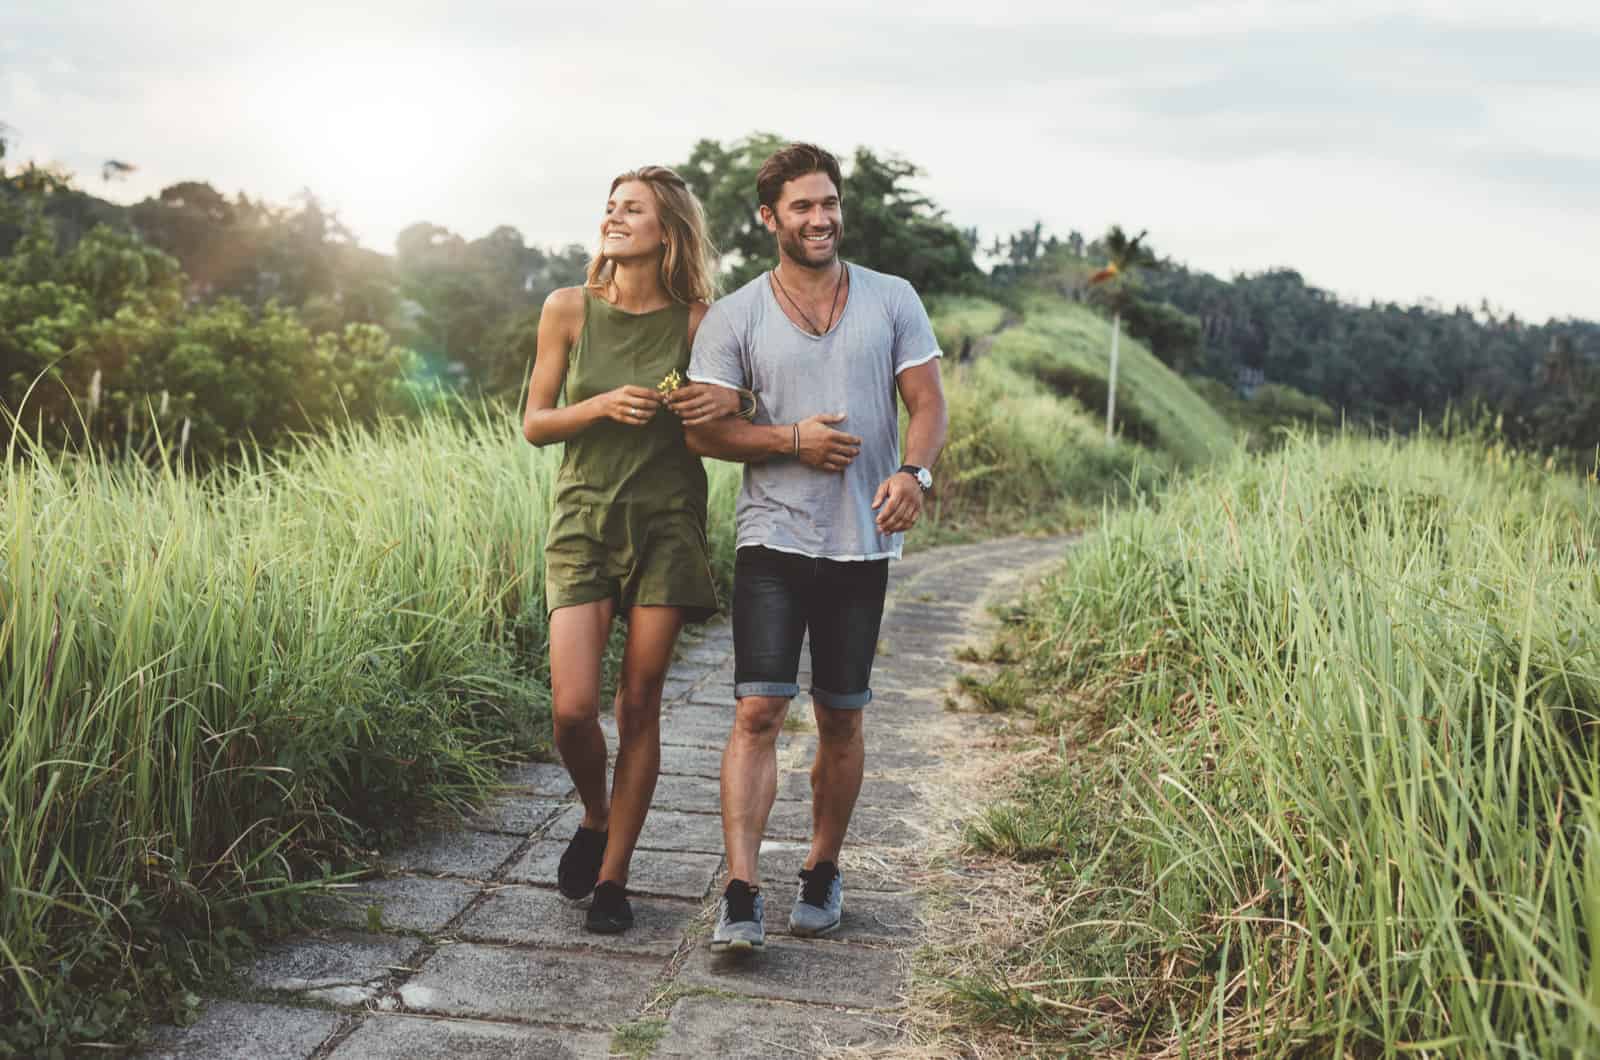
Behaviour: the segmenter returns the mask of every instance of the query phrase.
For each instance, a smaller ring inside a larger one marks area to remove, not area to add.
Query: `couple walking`
[[[810,144],[790,144],[765,161],[756,180],[760,219],[776,238],[778,265],[714,304],[710,247],[701,206],[676,173],[656,166],[626,173],[614,180],[586,284],[554,292],[544,306],[523,428],[532,444],[567,443],[545,549],[555,741],[584,806],[584,817],[560,862],[557,884],[568,898],[592,897],[585,927],[601,934],[624,931],[633,923],[626,890],[629,864],[654,793],[660,762],[660,695],[682,624],[704,620],[718,610],[706,540],[707,485],[701,455],[742,462],[733,609],[736,711],[721,766],[722,823],[729,871],[711,947],[749,951],[765,943],[757,855],[777,790],[776,740],[796,683],[802,640],[809,631],[818,749],[812,770],[813,834],[789,924],[795,935],[820,935],[838,927],[843,901],[838,861],[864,772],[863,722],[886,590],[888,560],[900,556],[902,534],[916,523],[947,428],[936,338],[915,290],[904,280],[843,262],[837,251],[844,226],[840,168],[833,155]],[[615,705],[618,744],[612,789],[606,787],[607,747],[598,721],[602,653],[616,616],[628,624]],[[897,395],[909,412],[905,464],[900,463]]]

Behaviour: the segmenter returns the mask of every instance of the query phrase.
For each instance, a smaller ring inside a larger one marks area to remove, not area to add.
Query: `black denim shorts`
[[[824,707],[858,709],[871,702],[870,682],[887,588],[888,560],[838,561],[803,556],[756,546],[744,546],[737,551],[733,603],[736,697],[757,696],[794,697],[800,690],[796,682],[802,640],[809,631],[813,700]]]

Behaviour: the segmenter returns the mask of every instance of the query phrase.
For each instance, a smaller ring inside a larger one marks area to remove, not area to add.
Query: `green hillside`
[[[1058,393],[1076,398],[1102,421],[1106,399],[1111,323],[1085,306],[1041,293],[1025,296],[1023,321],[999,334],[989,355],[997,361],[1044,382]],[[1227,455],[1236,447],[1229,423],[1180,377],[1124,332],[1119,343],[1118,429],[1121,436],[1168,454],[1184,465],[1202,464]]]

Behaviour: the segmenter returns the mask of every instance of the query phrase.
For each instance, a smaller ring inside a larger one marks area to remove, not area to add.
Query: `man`
[[[946,432],[947,417],[938,368],[940,351],[922,302],[907,281],[843,262],[837,252],[843,228],[839,163],[813,144],[790,144],[767,160],[756,178],[761,220],[777,239],[778,266],[712,306],[694,341],[689,378],[755,392],[757,410],[751,421],[730,417],[686,430],[692,451],[747,464],[739,501],[734,605],[736,717],[722,761],[721,796],[729,875],[712,941],[713,950],[751,951],[764,945],[763,898],[759,893],[758,850],[776,794],[776,740],[796,683],[801,642],[809,630],[818,749],[812,771],[813,833],[789,927],[796,936],[819,936],[839,926],[843,883],[836,865],[864,774],[863,721],[886,589],[888,560],[901,554],[901,535],[916,524]],[[905,464],[899,460],[897,394],[910,413]]]

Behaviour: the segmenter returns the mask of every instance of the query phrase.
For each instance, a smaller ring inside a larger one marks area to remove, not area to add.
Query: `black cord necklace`
[[[772,269],[772,276],[779,289],[794,308],[802,317],[815,335],[821,336],[831,329],[834,323],[838,300],[846,270],[844,265],[841,261],[825,329],[819,328],[783,285],[776,268]]]

